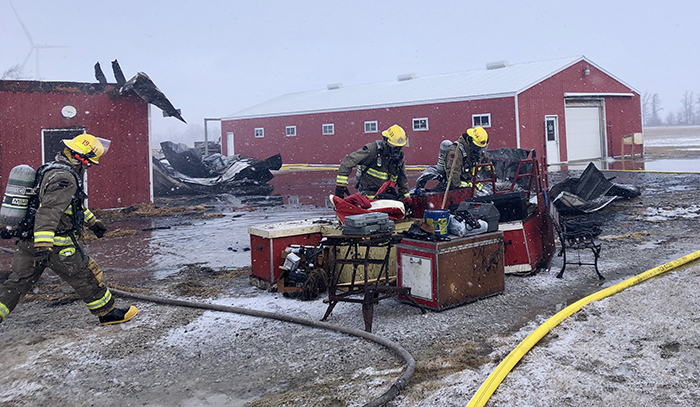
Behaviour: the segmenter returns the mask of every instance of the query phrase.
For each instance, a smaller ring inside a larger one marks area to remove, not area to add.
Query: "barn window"
[[[334,135],[334,124],[323,124],[322,131],[323,131],[323,135]]]
[[[416,131],[427,131],[428,129],[428,118],[415,118],[417,119],[413,119],[413,130]]]
[[[254,133],[255,138],[264,138],[264,128],[255,128]]]
[[[286,136],[288,137],[292,137],[297,135],[296,130],[296,126],[286,126]]]
[[[472,127],[479,127],[477,126],[486,127],[491,127],[491,114],[474,114],[476,115],[472,115]]]
[[[378,131],[378,122],[376,121],[368,121],[364,123],[365,133],[377,133]]]

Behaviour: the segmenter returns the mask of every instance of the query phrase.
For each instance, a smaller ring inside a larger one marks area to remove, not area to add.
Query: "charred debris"
[[[161,196],[194,195],[227,193],[236,196],[263,196],[270,195],[275,187],[267,183],[275,177],[270,171],[279,170],[282,164],[281,154],[277,154],[261,161],[237,155],[227,157],[219,153],[215,153],[205,157],[199,148],[191,148],[184,144],[167,141],[161,143],[163,157],[153,156],[154,184],[154,195]]]
[[[590,214],[598,211],[617,199],[629,199],[638,197],[642,194],[638,187],[631,185],[619,184],[612,181],[614,177],[609,179],[604,176],[601,171],[596,168],[594,164],[590,163],[579,177],[568,177],[561,182],[551,187],[550,194],[553,203],[558,211],[564,215],[579,215]]]
[[[167,196],[229,194],[236,196],[269,196],[275,188],[267,183],[274,177],[271,171],[280,169],[282,164],[281,155],[278,154],[261,161],[236,155],[228,157],[220,154],[220,146],[218,152],[205,157],[201,148],[191,148],[184,144],[168,141],[161,143],[163,157],[153,156],[154,192],[155,196]],[[186,123],[179,108],[177,110],[163,93],[145,73],[139,72],[128,81],[124,75],[118,61],[114,60],[111,64],[117,86],[114,92],[118,95],[132,91],[147,102],[161,108],[164,117],[174,117]],[[95,76],[100,84],[107,85],[107,79],[98,61],[94,67]]]

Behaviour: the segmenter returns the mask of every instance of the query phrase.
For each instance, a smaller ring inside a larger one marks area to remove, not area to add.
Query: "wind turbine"
[[[26,64],[33,53],[35,54],[36,60],[36,68],[35,75],[37,80],[41,80],[40,71],[40,49],[53,48],[67,48],[67,46],[63,46],[42,44],[36,44],[33,40],[28,30],[22,21],[19,15],[13,5],[11,0],[8,0],[25,34],[31,45],[31,48],[29,52],[21,65],[20,64],[19,72],[22,72]]]

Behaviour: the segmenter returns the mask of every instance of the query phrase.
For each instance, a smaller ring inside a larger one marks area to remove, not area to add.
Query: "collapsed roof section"
[[[186,123],[181,114],[180,109],[176,109],[168,99],[145,73],[140,72],[127,81],[122,72],[117,60],[112,62],[116,83],[108,83],[99,63],[94,66],[97,83],[42,81],[12,80],[0,80],[0,91],[19,92],[79,93],[92,94],[106,93],[112,97],[117,97],[128,92],[132,91],[148,103],[152,104],[161,109],[165,117],[174,117]]]
[[[176,109],[163,93],[145,73],[139,72],[127,82],[117,60],[113,60],[111,64],[118,87],[117,94],[120,95],[129,91],[133,91],[146,102],[154,105],[162,110],[164,117],[174,117],[185,123],[187,123],[181,115],[180,109]],[[102,84],[107,84],[107,80],[98,61],[94,67],[96,80]]]

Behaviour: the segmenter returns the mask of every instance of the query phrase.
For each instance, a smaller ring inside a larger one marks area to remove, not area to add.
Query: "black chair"
[[[599,271],[597,263],[602,248],[602,244],[597,238],[602,232],[600,221],[598,222],[589,215],[571,215],[567,216],[561,215],[552,204],[552,209],[551,213],[554,225],[560,241],[561,248],[557,256],[563,256],[563,265],[556,277],[561,279],[567,264],[584,265],[593,265],[600,281],[605,279]],[[592,250],[594,258],[593,262],[585,262],[581,260],[580,250]],[[577,261],[570,261],[567,257],[566,253],[567,249],[577,251]]]

